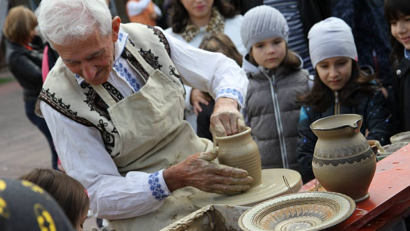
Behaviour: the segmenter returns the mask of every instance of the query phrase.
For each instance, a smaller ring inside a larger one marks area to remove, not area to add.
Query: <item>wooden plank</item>
[[[369,188],[370,198],[357,204],[356,210],[350,218],[336,226],[327,230],[331,230],[340,231],[344,230],[348,231],[353,230],[357,230],[367,224],[375,218],[395,205],[399,202],[409,197],[410,193],[410,144],[401,149],[382,160],[383,161],[378,162],[375,176]],[[301,191],[308,191],[315,187],[315,180],[313,180],[302,187]]]
[[[410,214],[410,198],[406,198],[409,200],[399,202],[380,215],[375,218],[358,230],[363,231],[367,231],[378,230],[380,231],[385,230],[389,230],[393,227],[399,222],[401,221]]]

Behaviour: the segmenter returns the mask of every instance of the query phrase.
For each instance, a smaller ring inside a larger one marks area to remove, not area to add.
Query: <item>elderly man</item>
[[[252,181],[246,171],[223,166],[210,161],[218,155],[212,150],[212,142],[197,137],[190,126],[183,120],[184,98],[184,83],[210,93],[216,100],[211,126],[219,136],[236,134],[244,129],[243,119],[238,111],[242,105],[248,82],[244,72],[231,60],[222,55],[199,50],[180,42],[165,34],[159,29],[140,24],[122,24],[119,17],[112,18],[104,0],[42,0],[38,24],[43,34],[60,56],[55,66],[48,76],[39,99],[39,108],[51,131],[63,166],[69,175],[79,180],[87,189],[90,195],[92,211],[99,217],[111,220],[111,225],[117,230],[157,230],[195,210],[190,198],[196,189],[218,193],[236,193],[248,190]]]

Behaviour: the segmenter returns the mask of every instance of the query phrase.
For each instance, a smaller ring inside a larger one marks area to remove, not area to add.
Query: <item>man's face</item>
[[[97,29],[85,40],[77,40],[65,45],[52,44],[55,49],[71,72],[80,76],[85,79],[86,82],[93,85],[98,85],[107,81],[113,66],[114,60],[114,44],[117,40],[118,36],[120,21],[119,17],[114,17],[112,24],[112,32],[106,36],[101,36]]]

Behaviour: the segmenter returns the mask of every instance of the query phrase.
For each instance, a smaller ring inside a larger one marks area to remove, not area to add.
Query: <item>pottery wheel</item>
[[[216,194],[212,193],[207,193],[202,191],[198,191],[193,198],[193,202],[196,207],[203,207],[207,205],[214,204],[222,204],[234,206],[251,206],[259,202],[281,195],[290,193],[290,191],[283,180],[283,176],[285,176],[291,188],[294,193],[299,191],[302,186],[302,182],[301,175],[296,171],[288,169],[263,169],[262,172],[262,183],[241,194],[229,195]]]

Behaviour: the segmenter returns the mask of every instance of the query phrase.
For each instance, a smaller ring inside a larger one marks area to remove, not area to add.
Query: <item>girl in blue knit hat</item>
[[[390,120],[391,114],[385,105],[386,99],[379,87],[374,80],[374,76],[364,74],[360,69],[357,60],[357,53],[351,28],[342,20],[338,18],[331,17],[316,24],[312,27],[308,35],[309,41],[309,50],[313,66],[316,71],[313,87],[309,93],[300,99],[304,105],[300,111],[299,132],[299,138],[297,150],[298,160],[302,167],[303,171],[303,178],[305,182],[314,178],[312,170],[312,159],[317,138],[313,133],[310,128],[311,123],[321,118],[333,115],[342,114],[358,114],[363,116],[363,122],[361,130],[368,140],[377,140],[383,145],[388,142],[394,128]]]
[[[296,147],[298,134],[297,127],[299,116],[300,105],[296,102],[297,96],[308,92],[308,72],[301,68],[303,63],[300,57],[288,49],[287,41],[289,32],[287,22],[283,15],[273,7],[265,6],[260,6],[252,9],[245,14],[241,29],[242,40],[248,52],[243,67],[247,73],[249,82],[244,111],[248,126],[252,127],[252,135],[259,148],[263,168],[288,168],[301,171],[296,156]],[[245,67],[250,63],[251,69]]]

